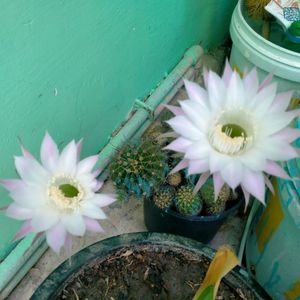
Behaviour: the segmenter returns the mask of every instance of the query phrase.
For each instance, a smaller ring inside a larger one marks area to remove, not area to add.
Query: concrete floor
[[[129,202],[125,203],[116,202],[108,208],[105,208],[108,218],[101,223],[106,233],[93,234],[89,234],[81,238],[74,238],[72,252],[75,253],[84,248],[100,240],[125,233],[146,231],[143,218],[143,207],[142,202],[132,198]],[[52,251],[48,249],[36,264],[30,270],[8,298],[8,300],[28,300],[36,289],[51,272],[67,258],[64,252],[59,256]],[[216,249],[221,245],[225,244],[230,245],[236,250],[238,250],[241,237],[245,223],[246,217],[235,216],[228,219],[226,223],[221,228],[215,237],[210,243],[211,247]],[[204,60],[205,66],[209,69],[213,69],[217,72],[221,72],[220,71],[224,56],[224,50],[218,48],[214,53],[206,55]],[[184,99],[187,99],[184,89],[181,89],[172,102]],[[114,186],[109,181],[104,185],[103,192],[114,192]],[[201,84],[202,78],[200,77],[194,80]]]

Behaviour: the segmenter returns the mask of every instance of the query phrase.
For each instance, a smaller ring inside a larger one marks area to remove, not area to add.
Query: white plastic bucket
[[[256,65],[260,78],[264,78],[268,73],[272,73],[274,76],[274,80],[278,81],[278,90],[280,91],[295,90],[295,96],[300,97],[300,54],[283,48],[265,39],[250,27],[251,20],[247,16],[243,1],[240,0],[233,14],[230,28],[230,32],[233,44],[230,60],[231,65],[236,66],[241,70],[250,69]]]

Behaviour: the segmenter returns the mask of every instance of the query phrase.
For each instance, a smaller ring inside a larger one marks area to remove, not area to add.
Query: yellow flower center
[[[223,154],[230,155],[234,155],[239,154],[252,144],[254,136],[256,130],[252,119],[250,114],[240,109],[237,110],[222,112],[218,118],[209,134],[209,140],[213,148],[219,152]]]
[[[78,181],[71,177],[63,175],[59,175],[52,178],[48,185],[47,194],[55,208],[60,210],[66,213],[70,213],[80,208],[82,201],[84,197],[84,192],[81,186]]]

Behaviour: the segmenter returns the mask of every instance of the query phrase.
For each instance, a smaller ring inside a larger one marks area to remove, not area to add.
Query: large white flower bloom
[[[40,233],[45,231],[48,245],[56,252],[59,252],[61,247],[64,246],[69,250],[72,235],[79,236],[83,236],[87,230],[95,232],[103,231],[97,220],[105,219],[106,216],[101,208],[110,204],[115,200],[114,195],[96,193],[101,187],[103,183],[95,179],[99,175],[99,171],[92,171],[98,159],[97,155],[89,157],[79,161],[79,156],[82,142],[77,143],[73,140],[59,153],[58,147],[47,132],[41,146],[40,157],[41,155],[41,164],[26,150],[22,148],[23,156],[15,157],[15,163],[16,169],[21,179],[2,180],[1,183],[9,192],[11,197],[14,201],[7,209],[7,215],[18,220],[26,220],[16,236],[17,239],[21,238],[31,232]]]
[[[167,106],[176,116],[167,122],[179,136],[179,137],[165,148],[183,153],[183,160],[175,167],[174,172],[187,167],[189,174],[202,174],[196,186],[197,191],[211,174],[213,177],[216,196],[225,182],[233,189],[241,185],[247,204],[251,193],[264,204],[265,184],[272,190],[272,186],[266,174],[274,175],[286,179],[290,179],[286,172],[275,162],[288,160],[299,156],[297,150],[289,144],[300,136],[300,131],[287,127],[295,117],[299,115],[299,110],[287,111],[292,92],[287,92],[276,94],[276,83],[270,84],[272,77],[268,76],[260,86],[255,68],[242,79],[238,73],[232,70],[227,61],[222,79],[215,72],[205,72],[205,89],[190,81],[185,81],[185,85],[189,99],[180,102],[180,107],[172,106]]]

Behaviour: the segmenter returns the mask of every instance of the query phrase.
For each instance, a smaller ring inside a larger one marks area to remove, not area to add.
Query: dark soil
[[[91,262],[83,269],[71,277],[55,299],[82,300],[102,299],[115,300],[148,300],[152,299],[179,300],[192,299],[205,275],[209,262],[205,257],[179,248],[169,247],[161,245],[140,245],[133,248],[123,248],[109,255],[103,260],[95,260]],[[246,299],[241,290],[235,291],[222,282],[219,291],[217,299]]]

